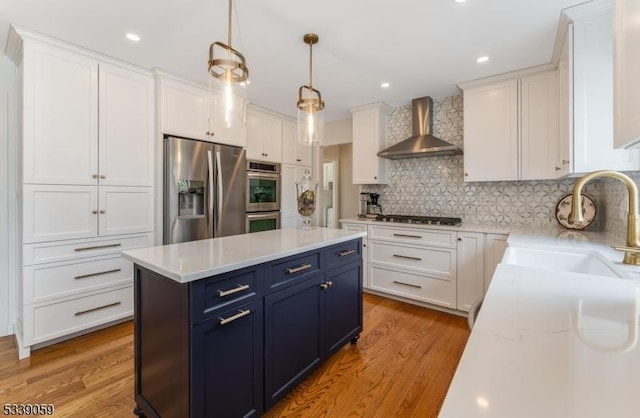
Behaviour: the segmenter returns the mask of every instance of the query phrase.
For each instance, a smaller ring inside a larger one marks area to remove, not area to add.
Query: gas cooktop
[[[439,225],[454,226],[458,225],[462,222],[461,218],[442,217],[424,216],[396,215],[378,215],[374,220],[379,222],[400,223],[414,224],[431,225]]]

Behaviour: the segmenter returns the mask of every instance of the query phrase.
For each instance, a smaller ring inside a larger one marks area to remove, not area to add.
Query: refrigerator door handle
[[[208,150],[207,153],[207,169],[208,175],[207,184],[209,192],[206,200],[207,206],[206,210],[207,218],[207,227],[209,234],[213,234],[210,236],[214,238],[212,225],[213,221],[214,195],[213,190],[213,179],[214,175],[213,170],[213,166],[212,151]]]
[[[223,190],[223,181],[221,163],[221,158],[220,151],[216,151],[216,161],[217,183],[217,198],[218,206],[217,211],[218,209],[217,218],[217,230],[219,230],[221,226],[220,224],[222,216],[221,217],[222,211],[222,207],[224,199]]]

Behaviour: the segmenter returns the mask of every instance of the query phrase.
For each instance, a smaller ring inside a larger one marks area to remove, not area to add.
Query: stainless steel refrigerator
[[[167,136],[164,141],[164,244],[169,244],[245,233],[245,208],[246,162],[244,149],[231,146]]]

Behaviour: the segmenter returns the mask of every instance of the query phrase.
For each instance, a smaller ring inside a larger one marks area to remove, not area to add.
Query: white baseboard
[[[16,328],[15,337],[16,342],[18,351],[18,356],[19,360],[21,360],[30,357],[30,353],[31,351],[30,346],[24,346],[22,337],[22,333],[21,324],[16,322],[15,327]]]

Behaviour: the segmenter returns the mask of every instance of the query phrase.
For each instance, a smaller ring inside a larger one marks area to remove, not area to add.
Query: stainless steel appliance
[[[247,233],[264,231],[280,228],[281,186],[280,164],[259,161],[247,160],[246,167],[246,203],[245,230]]]
[[[164,244],[169,244],[245,233],[245,167],[246,161],[244,149],[230,146],[188,139],[166,136],[164,142]]]
[[[360,194],[360,211],[358,215],[359,218],[374,218],[378,215],[382,215],[382,209],[378,202],[380,195],[377,193],[372,193],[364,192]]]
[[[248,160],[247,163],[246,202],[246,212],[271,211],[276,211],[280,210],[280,184],[281,180],[280,171],[280,164]]]
[[[276,211],[272,212],[262,212],[246,213],[246,232],[250,233],[276,229],[280,229],[280,211]]]
[[[455,226],[461,224],[461,218],[447,217],[423,216],[397,215],[378,215],[374,221],[394,223],[422,224],[427,225],[438,225]]]

